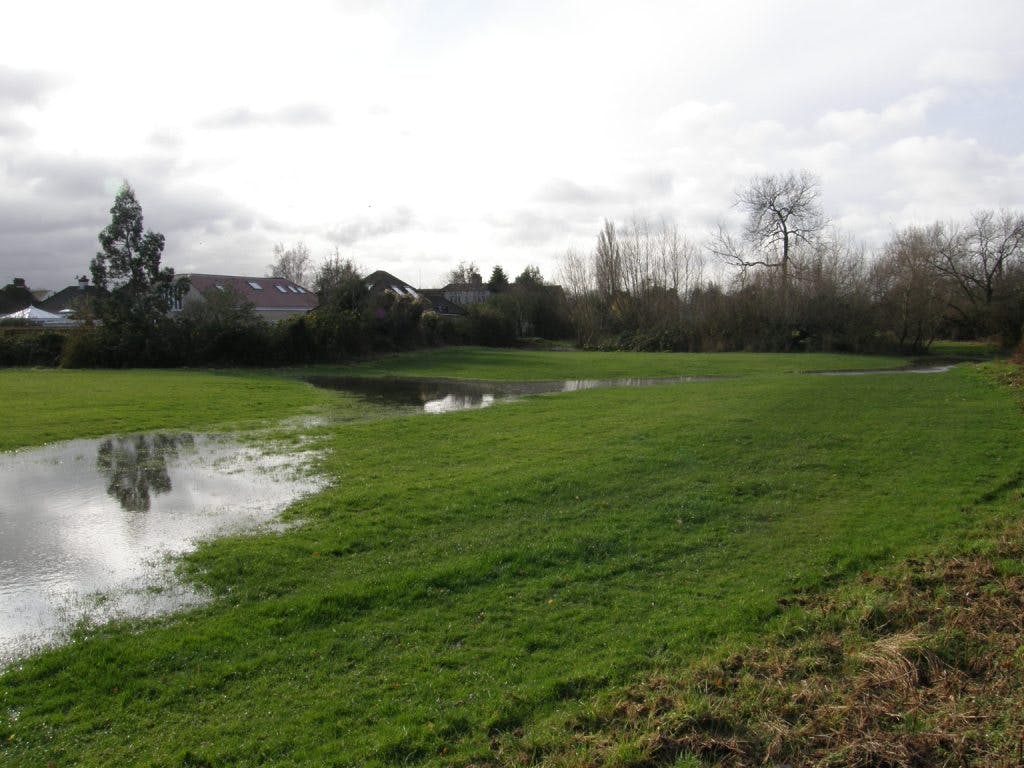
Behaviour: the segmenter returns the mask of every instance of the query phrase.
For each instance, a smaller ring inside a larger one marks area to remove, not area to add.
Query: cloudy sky
[[[589,250],[602,220],[670,216],[697,242],[730,215],[736,190],[754,174],[806,168],[820,176],[826,211],[836,224],[875,246],[896,226],[962,216],[979,207],[1024,207],[1024,3],[1007,2],[809,2],[800,0],[652,2],[425,0],[418,2],[51,2],[35,0],[6,6],[0,40],[0,284],[20,275],[33,287],[62,288],[87,269],[118,185],[126,178],[136,190],[148,227],[166,234],[165,264],[179,271],[264,275],[275,243],[306,242],[317,261],[336,249],[369,271],[380,267],[428,288],[461,260],[474,260],[487,275],[495,263],[514,275],[531,263],[554,279],[558,257],[569,245]]]

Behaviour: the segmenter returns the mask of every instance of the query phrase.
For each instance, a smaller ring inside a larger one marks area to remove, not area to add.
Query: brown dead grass
[[[901,768],[924,766],[1024,766],[1024,559],[1024,523],[1006,532],[986,553],[948,559],[908,562],[888,576],[863,576],[854,588],[801,600],[805,621],[771,645],[693,668],[681,678],[654,677],[626,691],[620,699],[564,724],[559,739],[503,734],[492,743],[492,765],[655,766],[685,765],[750,766],[851,766]]]

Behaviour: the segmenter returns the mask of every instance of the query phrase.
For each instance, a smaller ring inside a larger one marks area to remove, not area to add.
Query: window
[[[297,288],[294,286],[288,286],[289,290],[294,293],[298,293],[299,292]]]
[[[288,291],[286,287],[281,285],[275,285],[276,289],[281,293],[287,293]]]
[[[262,290],[262,287],[258,282],[254,281],[248,281],[248,285],[254,289],[255,290]]]
[[[219,291],[224,292],[225,290],[225,286],[221,284],[215,284],[216,289]]]

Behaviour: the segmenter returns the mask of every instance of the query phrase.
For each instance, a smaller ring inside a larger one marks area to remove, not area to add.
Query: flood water
[[[947,373],[955,367],[955,363],[927,365],[915,365],[899,368],[859,369],[809,372],[816,375],[829,376],[859,376],[913,374],[932,374]]]
[[[120,616],[154,615],[203,601],[203,596],[173,580],[168,556],[193,549],[197,540],[271,524],[288,504],[320,484],[304,470],[309,455],[274,456],[225,438],[204,435],[157,433],[64,442],[0,455],[0,667],[34,649],[62,639],[76,622],[84,618],[101,621]]]
[[[658,378],[582,379],[555,381],[517,382],[466,380],[434,378],[315,376],[308,379],[315,386],[337,390],[356,395],[368,402],[434,414],[487,407],[499,401],[519,398],[523,396],[613,387],[644,387],[712,380],[716,377],[683,376]]]

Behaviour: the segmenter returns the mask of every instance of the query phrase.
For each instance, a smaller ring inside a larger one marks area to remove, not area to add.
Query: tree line
[[[965,220],[898,229],[875,254],[830,224],[820,204],[820,181],[807,171],[756,177],[735,196],[744,222],[735,230],[722,225],[700,245],[682,234],[673,221],[635,218],[621,226],[606,220],[590,253],[569,249],[561,258],[560,272],[576,342],[583,347],[703,351],[736,350],[820,350],[915,353],[925,351],[936,338],[995,339],[1008,348],[1020,344],[1024,322],[1024,215],[1017,211],[978,210]],[[706,274],[717,265],[729,274],[725,279],[711,280]]]
[[[144,229],[142,209],[127,181],[115,196],[110,223],[99,235],[100,248],[89,267],[98,295],[79,310],[80,324],[71,331],[0,335],[0,364],[60,364],[71,367],[234,365],[282,365],[340,361],[381,352],[452,343],[509,345],[526,330],[563,336],[568,327],[548,317],[550,288],[533,267],[495,293],[493,300],[470,308],[469,316],[456,318],[437,313],[426,299],[389,292],[372,292],[355,264],[336,251],[315,266],[308,248],[301,242],[289,248],[277,244],[268,274],[314,288],[320,305],[309,313],[271,324],[259,316],[251,302],[229,289],[206,291],[202,301],[181,301],[190,288],[189,281],[161,263],[164,235]]]
[[[572,340],[582,348],[693,351],[754,351],[817,350],[919,353],[937,339],[994,339],[1008,349],[1020,344],[1024,322],[1024,215],[1014,210],[978,210],[965,220],[901,228],[874,253],[830,224],[820,204],[820,181],[805,171],[754,177],[735,197],[743,224],[731,229],[723,225],[698,244],[670,220],[636,217],[622,225],[605,220],[590,252],[568,249],[560,259],[558,285],[547,282],[534,265],[512,279],[497,265],[485,283],[475,263],[461,263],[448,274],[448,282],[478,285],[490,294],[459,319],[437,313],[423,298],[370,291],[356,265],[336,251],[316,266],[306,245],[276,246],[267,272],[313,288],[320,299],[317,310],[274,324],[265,322],[242,297],[217,290],[171,314],[169,310],[189,289],[188,281],[161,264],[164,236],[144,229],[141,207],[127,181],[118,192],[90,270],[99,295],[81,314],[85,322],[70,332],[0,335],[0,365],[61,363],[70,366],[275,365],[331,361],[427,345],[465,343],[505,346],[525,336]],[[710,278],[716,267],[727,276]]]

